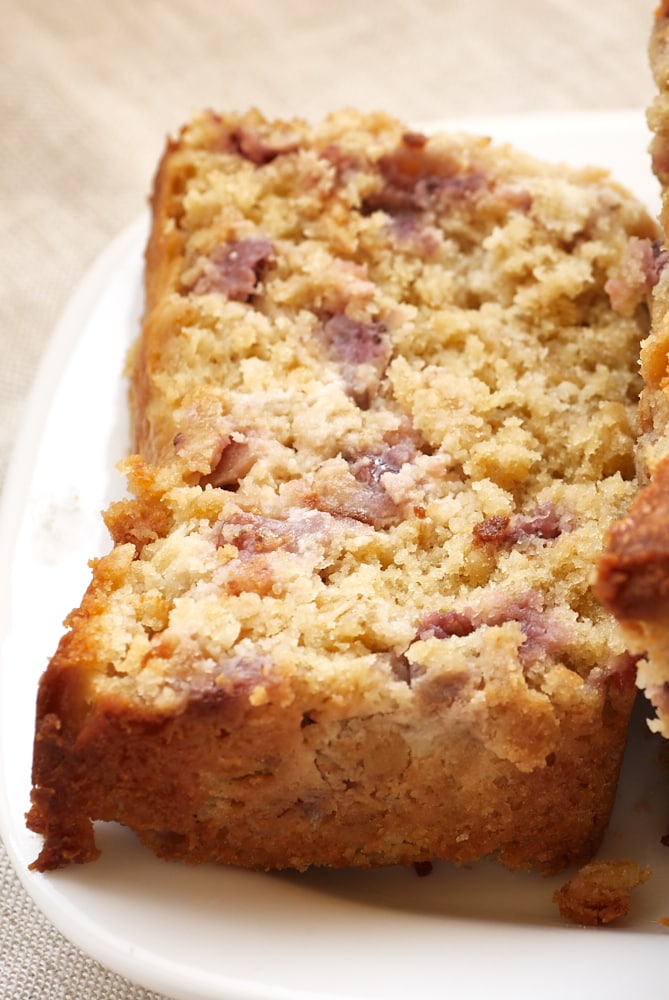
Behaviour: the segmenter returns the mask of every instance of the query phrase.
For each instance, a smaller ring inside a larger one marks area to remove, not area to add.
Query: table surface
[[[386,110],[412,123],[458,117],[645,108],[654,94],[646,53],[655,0],[428,0],[342,0],[331,4],[309,0],[123,0],[103,4],[84,0],[0,0],[3,17],[0,68],[2,151],[0,158],[2,287],[0,333],[3,362],[0,372],[0,481],[4,473],[30,385],[55,322],[86,269],[116,233],[143,211],[154,167],[165,140],[195,110],[203,106],[238,109],[256,106],[269,115],[317,117],[343,105]],[[156,995],[133,985],[83,956],[48,924],[24,892],[0,844],[0,1000],[145,1000]]]

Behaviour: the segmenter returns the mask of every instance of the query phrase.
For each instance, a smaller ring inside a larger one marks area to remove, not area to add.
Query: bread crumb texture
[[[562,917],[572,922],[588,926],[608,924],[625,917],[631,908],[631,892],[651,878],[651,870],[629,860],[605,860],[601,859],[587,864],[572,878],[554,894],[554,900]]]
[[[261,115],[200,115],[169,143],[157,173],[146,273],[146,315],[129,363],[135,454],[125,465],[133,495],[106,512],[115,548],[95,565],[93,581],[41,683],[31,825],[46,835],[41,868],[95,856],[90,819],[120,819],[162,856],[267,867],[408,863],[443,857],[462,863],[493,853],[509,866],[554,869],[594,851],[609,813],[634,690],[634,663],[614,621],[593,594],[593,572],[608,524],[625,510],[635,492],[634,433],[639,345],[647,330],[648,275],[637,264],[651,253],[656,230],[640,204],[603,171],[544,164],[480,136],[415,133],[388,117],[343,111],[317,124],[266,121]]]

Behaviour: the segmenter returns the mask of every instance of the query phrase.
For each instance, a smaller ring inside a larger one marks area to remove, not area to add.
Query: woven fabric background
[[[88,266],[114,235],[142,211],[164,138],[199,106],[242,109],[255,104],[268,114],[318,116],[341,105],[387,110],[413,123],[466,116],[646,107],[654,93],[646,53],[655,0],[403,0],[344,0],[327,4],[313,0],[120,0],[108,4],[79,0],[0,0],[3,28],[0,40],[0,290],[0,479],[5,470],[32,380],[54,323]],[[147,1000],[154,995],[125,981],[83,956],[49,925],[29,900],[0,847],[0,1000]]]

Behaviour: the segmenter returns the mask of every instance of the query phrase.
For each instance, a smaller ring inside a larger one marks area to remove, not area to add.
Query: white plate
[[[39,675],[55,647],[64,615],[78,603],[89,576],[87,560],[109,546],[98,511],[125,489],[121,478],[110,470],[126,448],[125,388],[121,370],[127,345],[136,334],[141,304],[141,272],[146,223],[143,219],[120,236],[86,278],[54,334],[34,388],[7,481],[0,523],[0,623],[3,639],[0,666],[0,829],[25,888],[55,925],[80,948],[114,970],[143,985],[185,1000],[399,998],[406,1000],[495,996],[498,1000],[604,996],[611,1000],[660,995],[666,974],[667,930],[657,919],[669,915],[669,850],[659,843],[669,824],[668,777],[657,761],[659,742],[646,731],[642,712],[636,717],[615,813],[601,856],[632,858],[653,868],[653,878],[634,893],[631,915],[614,928],[586,929],[563,925],[550,898],[562,880],[508,873],[486,862],[461,871],[440,863],[426,879],[405,868],[367,872],[337,871],[266,875],[209,866],[194,869],[158,861],[121,828],[111,825],[98,829],[102,858],[93,864],[45,875],[27,872],[40,843],[23,825],[29,794],[35,692]],[[642,113],[498,120],[466,123],[549,158],[605,164],[656,211],[658,194],[647,163],[647,133]]]

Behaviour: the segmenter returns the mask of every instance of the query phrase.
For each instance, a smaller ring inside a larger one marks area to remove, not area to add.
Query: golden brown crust
[[[626,517],[615,523],[610,532],[607,550],[599,562],[598,573],[598,593],[603,603],[622,621],[640,619],[647,621],[666,618],[669,611],[669,461],[665,459],[655,468],[652,482],[640,492],[633,502]]]
[[[152,188],[151,205],[151,216],[154,221],[145,252],[145,306],[148,313],[159,302],[167,290],[175,286],[183,247],[183,236],[178,227],[178,206],[183,192],[184,176],[179,164],[179,140],[168,139]],[[174,219],[174,224],[168,227],[164,224],[167,219]]]
[[[134,422],[135,443],[138,450],[150,458],[157,456],[160,446],[151,444],[151,427],[148,419],[150,392],[147,376],[153,366],[151,354],[155,347],[150,336],[151,312],[168,290],[176,286],[182,262],[184,238],[178,226],[178,205],[183,192],[184,174],[179,165],[179,139],[168,139],[154,179],[150,203],[152,223],[145,252],[144,286],[146,335],[134,346],[138,355],[131,364],[130,407]],[[174,221],[169,226],[165,223],[168,219]]]

